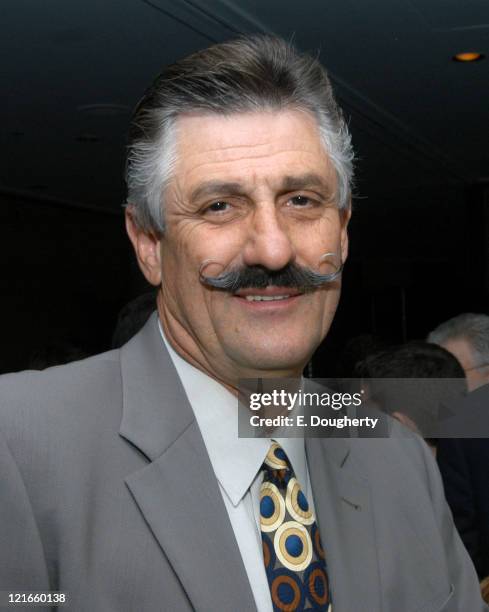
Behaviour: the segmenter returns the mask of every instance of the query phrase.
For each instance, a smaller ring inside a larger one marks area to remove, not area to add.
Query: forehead
[[[177,120],[176,139],[176,160],[173,177],[186,189],[191,190],[202,180],[224,179],[256,186],[263,181],[271,185],[279,182],[286,176],[308,173],[321,174],[328,183],[334,182],[334,169],[321,141],[317,121],[307,113],[296,110],[283,110],[224,115],[190,115],[181,117]]]

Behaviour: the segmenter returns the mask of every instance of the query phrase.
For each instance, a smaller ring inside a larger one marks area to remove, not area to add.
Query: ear
[[[340,237],[340,241],[341,255],[342,263],[344,264],[348,256],[349,242],[347,227],[351,217],[351,199],[348,208],[340,211],[341,232]]]
[[[126,229],[130,240],[134,248],[139,266],[143,274],[150,284],[157,286],[161,284],[161,242],[160,237],[153,232],[144,230],[140,227],[136,220],[133,207],[128,205],[125,212]]]

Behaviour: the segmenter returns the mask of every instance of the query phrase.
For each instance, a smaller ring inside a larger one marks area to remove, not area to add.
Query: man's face
[[[160,258],[162,289],[159,301],[159,313],[169,340],[182,355],[220,380],[231,381],[241,377],[298,375],[329,329],[339,298],[340,280],[309,293],[289,288],[247,289],[232,293],[205,286],[199,279],[199,270],[204,261],[218,262],[204,269],[205,275],[216,276],[234,267],[259,266],[274,272],[294,263],[322,273],[332,272],[332,268],[320,263],[321,256],[329,252],[337,253],[336,266],[346,259],[348,213],[340,213],[333,199],[337,188],[334,169],[321,144],[316,122],[307,114],[290,110],[222,116],[206,115],[180,117],[177,126],[177,159],[172,181],[164,194],[166,230],[160,243]],[[256,300],[251,296],[289,296],[284,299]]]
[[[489,369],[486,364],[482,364],[475,360],[470,344],[462,337],[447,339],[442,346],[456,357],[465,372],[468,390],[471,391],[489,382]]]

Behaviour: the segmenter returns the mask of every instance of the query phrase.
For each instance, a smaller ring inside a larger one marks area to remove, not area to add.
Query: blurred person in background
[[[39,370],[43,370],[50,367],[66,364],[86,358],[90,353],[80,346],[69,342],[60,342],[62,341],[33,349],[29,357],[27,369]]]
[[[111,348],[116,349],[121,347],[126,343],[142,328],[156,308],[156,291],[150,291],[136,297],[122,307],[119,313],[115,328],[112,337]]]
[[[489,316],[484,314],[464,313],[446,321],[433,330],[428,336],[428,342],[439,345],[452,353],[458,360],[466,375],[468,390],[472,391],[489,383]]]
[[[366,333],[351,338],[347,340],[336,361],[335,366],[335,376],[339,378],[357,378],[356,365],[361,362],[369,356],[382,350],[387,348],[387,343],[381,338],[373,334]]]
[[[488,437],[489,433],[489,316],[483,314],[463,313],[441,324],[429,334],[428,340],[446,348],[458,359],[466,375],[470,392],[459,407],[458,414],[447,422],[443,435],[439,440],[437,458],[444,485],[446,497],[453,514],[455,524],[481,578],[489,575],[489,441]]]
[[[433,452],[436,451],[437,439],[433,436],[441,419],[446,418],[446,409],[465,393],[466,385],[464,372],[459,363],[450,352],[434,344],[421,341],[413,341],[403,345],[392,347],[373,354],[357,364],[355,373],[359,378],[366,379],[369,397],[382,411],[386,412],[410,429],[423,436]]]
[[[481,593],[483,598],[486,603],[489,603],[489,576],[484,578],[481,582]]]

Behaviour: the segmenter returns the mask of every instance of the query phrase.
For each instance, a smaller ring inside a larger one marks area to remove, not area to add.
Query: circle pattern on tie
[[[262,541],[263,553],[265,569],[267,573],[273,570],[275,566],[276,561],[276,557],[272,540],[264,533],[262,533]]]
[[[315,553],[317,557],[324,560],[325,558],[325,553],[321,543],[320,534],[316,523],[314,523],[312,527],[311,534],[312,539]]]
[[[312,557],[312,544],[309,534],[304,526],[294,521],[288,521],[279,526],[274,537],[274,547],[276,555],[280,562],[288,569],[296,572],[304,570],[310,564]]]
[[[314,523],[315,519],[314,515],[306,499],[296,478],[292,477],[289,481],[287,486],[286,501],[286,507],[292,518],[305,525],[310,525]]]
[[[281,447],[277,443],[273,443],[270,448],[265,459],[265,464],[269,466],[271,469],[276,470],[288,469],[289,465],[285,453]]]
[[[262,532],[263,531],[267,532],[276,530],[282,523],[285,517],[285,513],[286,511],[284,499],[275,485],[271,482],[267,482],[262,485],[260,493],[260,519]]]
[[[313,607],[313,609],[324,610],[329,598],[329,588],[328,579],[322,563],[314,561],[306,571],[304,575],[304,582],[307,592],[307,596]]]
[[[275,609],[286,612],[294,611],[303,609],[305,597],[300,581],[294,573],[282,568],[274,572],[270,577],[270,582],[272,601]]]

